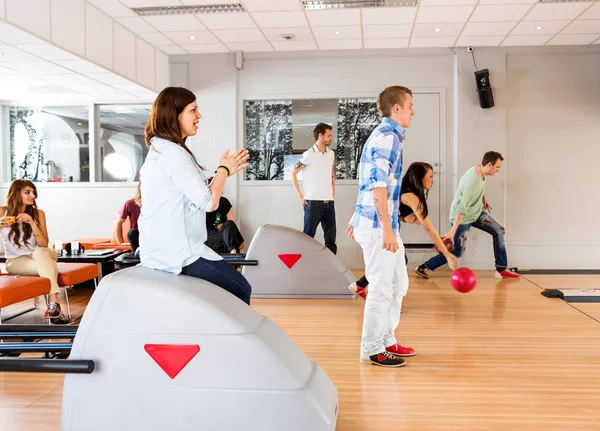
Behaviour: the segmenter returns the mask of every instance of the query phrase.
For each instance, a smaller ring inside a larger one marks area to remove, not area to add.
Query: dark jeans
[[[368,286],[369,282],[366,276],[366,274],[356,281],[357,286],[364,288]],[[408,259],[406,253],[405,255],[405,261],[407,265],[408,263]]]
[[[236,225],[233,221],[228,220],[224,222],[220,231],[211,229],[207,231],[207,239],[205,244],[217,253],[230,253],[234,248],[239,254],[241,246],[244,242],[244,239]]]
[[[308,235],[314,238],[317,227],[320,222],[324,233],[325,246],[335,254],[337,253],[336,236],[335,206],[333,201],[327,201],[329,202],[309,200],[304,207],[304,227],[303,232]]]
[[[131,228],[128,232],[128,242],[129,242],[133,252],[135,252],[139,247],[139,232],[138,228]]]
[[[476,228],[492,235],[493,240],[496,270],[505,270],[507,266],[507,254],[505,246],[504,237],[505,231],[503,227],[498,223],[486,212],[482,212],[478,219],[474,222],[469,224],[462,224],[458,227],[453,241],[454,245],[453,254],[458,258],[462,257],[466,249],[467,235],[471,227]],[[424,267],[430,270],[435,270],[448,262],[443,254],[438,254],[424,263]]]
[[[182,274],[199,278],[214,284],[222,288],[231,293],[249,305],[252,290],[250,285],[243,275],[224,260],[213,261],[200,258],[182,269]]]

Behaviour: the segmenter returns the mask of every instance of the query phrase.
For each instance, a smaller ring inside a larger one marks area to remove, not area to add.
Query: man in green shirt
[[[491,151],[484,154],[481,165],[472,167],[462,176],[450,210],[450,220],[453,225],[451,230],[444,237],[453,238],[454,249],[453,254],[459,258],[463,255],[466,248],[467,235],[470,228],[474,227],[492,235],[493,239],[496,271],[495,278],[520,279],[519,275],[507,269],[507,255],[504,240],[505,229],[488,214],[492,209],[485,195],[486,177],[495,175],[500,169],[503,159],[502,155],[497,152]],[[423,278],[429,278],[429,271],[433,271],[448,262],[443,254],[438,254],[416,269],[416,273]]]

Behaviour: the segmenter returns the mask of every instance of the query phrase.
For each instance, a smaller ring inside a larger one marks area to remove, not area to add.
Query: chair
[[[0,271],[0,312],[1,314],[2,308],[28,300],[33,299],[34,303],[33,307],[14,315],[4,319],[6,321],[21,315],[37,309],[37,297],[49,294],[50,290],[50,281],[46,278],[31,276],[19,276],[4,274]],[[2,318],[0,313],[0,325],[2,322]]]

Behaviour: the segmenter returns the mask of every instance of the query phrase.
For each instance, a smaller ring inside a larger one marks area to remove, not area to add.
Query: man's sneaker
[[[363,299],[366,300],[367,292],[367,288],[358,286],[355,281],[354,283],[353,283],[347,287],[348,290],[355,294],[359,296]]]
[[[405,365],[405,361],[401,358],[390,352],[385,351],[380,353],[366,357],[361,356],[360,362],[365,363],[369,363],[375,365],[386,367],[399,367]]]
[[[71,324],[72,320],[68,319],[62,312],[59,304],[54,303],[50,303],[46,312],[44,316],[45,319],[49,319],[52,324],[62,325],[65,324]]]
[[[516,280],[522,278],[518,274],[507,269],[505,269],[501,271],[495,271],[494,277],[496,278],[509,279],[514,279]]]
[[[414,349],[410,347],[406,347],[396,343],[396,344],[386,347],[386,351],[392,353],[397,356],[405,357],[414,356],[416,353]]]
[[[428,279],[429,279],[428,271],[429,271],[424,265],[420,265],[422,266],[417,267],[415,271],[416,274],[423,278]]]

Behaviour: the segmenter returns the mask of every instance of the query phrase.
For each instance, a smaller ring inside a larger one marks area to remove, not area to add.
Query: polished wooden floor
[[[600,304],[569,304],[559,299],[548,299],[540,294],[542,288],[570,287],[600,288],[600,276],[529,276],[519,281],[495,280],[488,272],[478,272],[479,284],[470,294],[459,294],[450,287],[447,273],[440,273],[428,281],[413,277],[397,334],[400,342],[417,349],[417,356],[408,359],[405,368],[387,369],[358,363],[363,300],[254,300],[253,306],[281,326],[295,340],[311,359],[321,364],[338,388],[340,401],[337,430],[600,430]],[[60,414],[63,379],[61,375],[0,373],[0,431],[60,431]],[[90,294],[89,290],[77,290],[73,294],[74,309],[81,313]],[[40,316],[29,314],[14,320],[10,323],[42,323]]]

